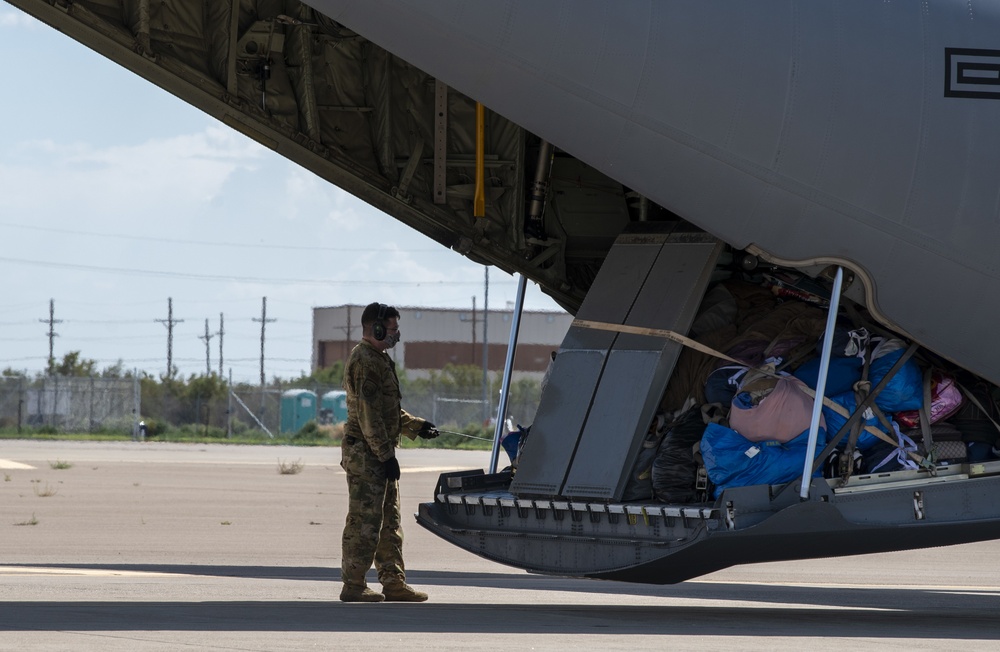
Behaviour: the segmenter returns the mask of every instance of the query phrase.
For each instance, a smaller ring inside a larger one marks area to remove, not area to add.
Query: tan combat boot
[[[383,594],[386,601],[421,602],[428,600],[428,594],[423,592],[417,591],[404,582],[388,584],[383,587]]]
[[[345,585],[340,595],[340,600],[344,602],[380,602],[384,600],[385,596],[372,590],[366,586],[362,587],[354,587]]]

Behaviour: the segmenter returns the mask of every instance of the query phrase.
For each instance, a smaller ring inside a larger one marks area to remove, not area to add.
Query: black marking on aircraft
[[[952,97],[982,99],[1000,99],[1000,50],[955,48],[945,48],[945,97]]]

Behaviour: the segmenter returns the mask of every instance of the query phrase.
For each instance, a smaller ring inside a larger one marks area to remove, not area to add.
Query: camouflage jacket
[[[379,351],[366,341],[361,341],[352,350],[345,367],[343,384],[347,394],[347,407],[348,413],[344,435],[364,440],[375,456],[383,462],[395,455],[394,450],[399,444],[401,432],[414,440],[424,423],[424,419],[413,416],[402,410],[400,404],[401,396],[395,364],[388,354]]]

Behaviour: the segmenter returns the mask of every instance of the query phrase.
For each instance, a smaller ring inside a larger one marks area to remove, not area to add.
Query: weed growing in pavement
[[[304,464],[299,460],[292,462],[285,462],[279,459],[278,464],[278,473],[284,475],[291,475],[300,473],[304,469]]]
[[[22,522],[14,523],[15,526],[30,526],[37,525],[39,522],[34,513],[30,519]]]
[[[72,468],[73,464],[65,461],[58,460],[55,462],[49,462],[50,467],[55,470],[60,470]]]
[[[34,492],[36,496],[41,497],[48,497],[56,495],[58,493],[58,489],[50,487],[50,485],[46,482],[45,489],[40,490],[38,486],[34,487]]]

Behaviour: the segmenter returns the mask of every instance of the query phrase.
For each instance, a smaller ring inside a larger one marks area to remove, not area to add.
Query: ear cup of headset
[[[383,341],[387,334],[385,323],[385,315],[388,308],[387,304],[380,304],[378,314],[376,320],[372,326],[372,336],[378,341]]]

